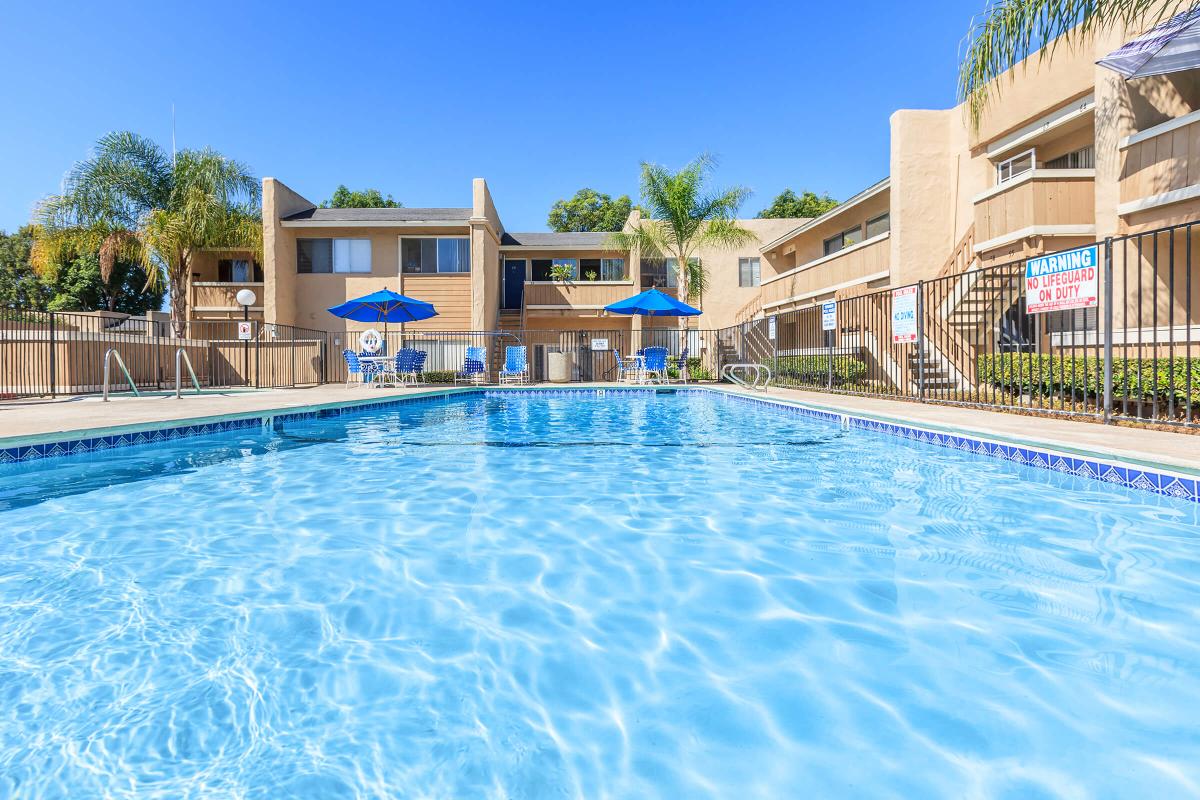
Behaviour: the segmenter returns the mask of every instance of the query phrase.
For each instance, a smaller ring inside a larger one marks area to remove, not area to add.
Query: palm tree
[[[147,287],[155,287],[166,279],[171,299],[171,319],[176,336],[184,336],[187,316],[187,288],[192,260],[200,249],[261,251],[260,185],[245,165],[209,149],[181,151],[172,158],[155,143],[130,131],[107,134],[98,141],[92,157],[76,163],[66,177],[62,193],[45,198],[37,209],[33,264],[41,273],[53,273],[76,253],[99,252],[102,281],[109,282],[116,260],[140,262],[148,275]]]
[[[1200,5],[1196,0],[997,0],[989,5],[982,18],[973,22],[968,35],[967,51],[960,67],[959,88],[961,98],[967,102],[972,122],[977,128],[989,102],[1000,95],[1000,82],[995,79],[1040,48],[1042,58],[1051,58],[1056,47],[1117,26],[1128,27],[1151,25],[1174,13]]]
[[[736,213],[752,192],[740,186],[710,191],[706,185],[717,161],[706,153],[675,173],[659,165],[643,162],[641,166],[641,189],[643,218],[629,230],[609,235],[609,247],[620,250],[639,251],[642,256],[675,259],[679,296],[690,300],[703,295],[708,280],[705,265],[692,257],[699,249],[707,247],[730,249],[757,241],[755,234],[737,224]]]

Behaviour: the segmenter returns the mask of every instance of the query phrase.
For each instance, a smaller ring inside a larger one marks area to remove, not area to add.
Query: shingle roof
[[[550,232],[505,232],[502,238],[500,246],[560,247],[565,248],[604,249],[610,234],[605,232],[568,232],[564,233]]]
[[[283,221],[346,222],[427,222],[464,221],[470,218],[473,212],[471,208],[313,208],[283,217]]]

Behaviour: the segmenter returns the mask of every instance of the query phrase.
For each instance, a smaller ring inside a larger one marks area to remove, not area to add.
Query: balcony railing
[[[639,291],[630,280],[620,281],[585,281],[555,282],[528,281],[525,283],[524,302],[527,309],[534,309],[538,307],[597,309],[634,295]]]
[[[1123,165],[1120,183],[1120,198],[1119,213],[1124,215],[1194,198],[1200,195],[1200,110],[1146,129],[1124,139],[1120,145],[1123,156]]]
[[[762,307],[765,314],[771,314],[793,303],[801,303],[822,294],[888,277],[890,256],[889,233],[885,232],[827,256],[809,262],[763,281],[761,289]]]
[[[256,301],[252,309],[262,309],[264,286],[263,282],[193,282],[191,286],[190,307],[193,312],[241,310],[241,306],[237,303],[236,296],[241,289],[249,289],[255,293]]]
[[[1094,233],[1095,219],[1094,169],[1034,169],[978,195],[974,198],[975,220],[975,251],[980,252],[1035,235],[1084,236]]]

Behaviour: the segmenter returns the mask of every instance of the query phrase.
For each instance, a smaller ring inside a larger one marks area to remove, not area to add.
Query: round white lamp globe
[[[237,304],[247,307],[252,306],[256,301],[256,295],[251,289],[242,289],[237,292],[236,297]]]

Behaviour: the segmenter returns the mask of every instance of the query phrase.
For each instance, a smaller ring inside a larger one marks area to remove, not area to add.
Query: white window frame
[[[601,280],[612,281],[621,281],[626,280],[627,276],[626,272],[627,268],[624,258],[601,258],[600,272],[599,276]],[[616,277],[605,277],[606,267],[612,268],[615,265],[619,265],[618,273]]]
[[[1036,171],[1036,148],[1030,148],[996,164],[996,183],[999,185],[1009,182],[1018,177],[1027,173]],[[1024,170],[1018,173],[1012,173],[1011,163],[1024,158],[1029,157],[1030,166],[1028,170]],[[1007,176],[1004,174],[1007,166]]]
[[[332,239],[332,274],[368,274],[372,272],[372,247],[370,238],[349,238],[341,237]],[[344,251],[342,258],[347,258],[349,262],[339,259],[339,251]],[[339,262],[343,268],[339,269]],[[361,260],[365,258],[365,263]]]
[[[471,236],[466,236],[400,236],[398,250],[398,267],[401,275],[418,276],[445,275],[469,275],[474,267],[472,263],[470,242]],[[404,258],[403,249],[405,240],[424,240],[431,239],[435,240],[435,267],[434,272],[421,272],[405,273],[403,264]],[[442,271],[440,261],[440,243],[443,240],[468,241],[467,251],[468,265],[468,271]]]
[[[739,287],[744,288],[751,288],[761,286],[761,260],[757,257],[739,257],[738,262],[738,271]],[[744,263],[749,263],[751,267],[750,283],[743,283],[742,278],[742,268]]]

